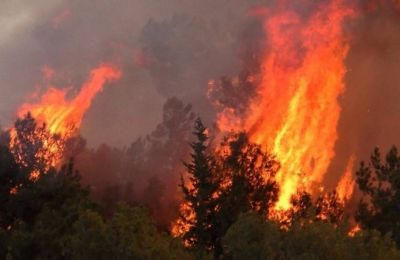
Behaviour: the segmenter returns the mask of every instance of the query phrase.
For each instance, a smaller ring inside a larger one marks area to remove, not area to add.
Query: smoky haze
[[[48,0],[32,1],[5,1],[0,3],[0,22],[5,29],[0,32],[0,121],[5,126],[10,125],[15,118],[15,112],[22,103],[28,101],[32,93],[45,90],[49,82],[44,82],[42,73],[44,66],[54,69],[55,75],[50,84],[59,87],[73,86],[77,90],[88,75],[89,71],[103,61],[117,63],[121,68],[124,75],[120,81],[105,88],[105,91],[97,96],[91,108],[87,113],[81,130],[91,146],[106,143],[117,146],[124,146],[139,136],[147,134],[161,121],[162,107],[167,98],[174,96],[193,104],[196,111],[201,111],[207,119],[212,119],[212,112],[205,95],[208,80],[223,75],[236,73],[239,69],[240,62],[238,58],[239,36],[243,29],[246,10],[263,1],[196,1],[174,0],[167,1],[149,0],[134,1],[130,0],[107,1],[103,0],[91,1],[52,1]]]
[[[345,79],[346,89],[340,100],[342,111],[338,129],[338,141],[336,145],[336,156],[327,175],[327,184],[335,183],[344,171],[349,157],[355,154],[357,167],[360,160],[367,160],[375,147],[379,147],[384,155],[392,145],[400,145],[399,135],[400,127],[400,76],[399,72],[400,64],[400,12],[388,1],[382,1],[381,6],[375,10],[368,11],[358,17],[348,28],[350,35],[350,48],[346,64],[348,72]]]
[[[95,99],[84,120],[81,133],[93,150],[86,148],[86,157],[78,158],[89,162],[80,165],[96,178],[113,172],[112,179],[120,173],[120,159],[133,151],[159,149],[158,140],[160,129],[167,128],[165,136],[174,141],[181,132],[164,126],[168,124],[165,106],[184,111],[187,104],[192,104],[194,113],[201,115],[210,126],[216,112],[206,96],[209,79],[218,79],[222,76],[235,76],[243,72],[248,64],[244,57],[248,48],[258,48],[260,43],[257,33],[261,31],[260,25],[245,14],[253,6],[266,5],[273,1],[251,0],[167,0],[118,0],[114,1],[50,0],[2,0],[0,4],[0,121],[4,127],[12,124],[19,106],[29,100],[32,93],[45,90],[49,84],[61,87],[72,86],[77,91],[88,75],[90,69],[105,61],[117,64],[123,72],[123,78],[107,87]],[[365,11],[346,25],[350,43],[350,49],[346,62],[348,72],[345,79],[346,89],[340,99],[342,111],[338,128],[338,139],[335,150],[336,156],[327,174],[326,183],[333,188],[344,171],[347,161],[353,153],[358,160],[366,159],[376,145],[385,149],[392,144],[399,144],[398,135],[400,131],[400,72],[400,16],[390,4],[383,4],[376,10]],[[153,174],[154,162],[148,163],[145,157],[142,168],[144,182],[154,177],[152,184],[157,190],[158,178],[164,173]],[[297,8],[306,15],[318,1],[295,1]],[[115,159],[116,163],[103,163],[110,168],[95,167],[100,156]],[[52,68],[56,73],[50,83],[43,78],[43,68]],[[124,166],[129,174],[137,170],[137,166]],[[163,148],[158,158],[164,158],[170,152]],[[183,152],[173,158],[180,164]],[[117,151],[107,146],[98,146],[103,143],[118,147]],[[174,182],[171,186],[176,187],[178,174],[174,173]],[[150,141],[143,141],[139,136],[147,137]],[[146,142],[155,144],[146,149]],[[187,140],[183,139],[180,145],[187,145]],[[98,185],[110,182],[108,178]],[[384,3],[388,1],[368,1]],[[125,177],[118,182],[125,182]],[[363,3],[367,1],[350,1]]]

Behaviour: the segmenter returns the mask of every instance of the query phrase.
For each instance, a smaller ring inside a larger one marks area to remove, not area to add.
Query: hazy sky
[[[93,144],[105,142],[115,145],[123,145],[130,142],[138,136],[148,133],[160,121],[162,104],[169,96],[176,95],[186,102],[191,102],[197,108],[207,112],[204,95],[207,81],[212,78],[239,71],[236,46],[237,38],[245,17],[245,11],[259,1],[249,1],[209,0],[203,1],[181,0],[89,0],[2,0],[0,6],[0,120],[2,126],[8,126],[15,118],[15,113],[20,104],[28,100],[29,96],[40,87],[45,87],[41,71],[44,66],[52,67],[56,72],[56,80],[52,83],[59,87],[72,86],[77,90],[87,76],[90,69],[105,61],[120,64],[124,74],[123,80],[106,87],[104,92],[98,95],[85,118],[82,130],[83,135]],[[153,46],[150,51],[161,57],[164,74],[157,76],[158,71],[144,66],[139,62],[141,50],[148,45]]]
[[[45,65],[54,68],[57,76],[53,83],[59,87],[72,86],[77,90],[88,75],[89,71],[103,61],[118,63],[125,74],[120,81],[105,88],[104,92],[97,96],[85,118],[81,132],[92,146],[103,142],[119,146],[128,145],[137,137],[149,133],[161,119],[162,105],[169,96],[176,96],[193,104],[196,111],[200,111],[204,117],[211,118],[212,110],[205,97],[207,81],[225,75],[234,75],[242,69],[238,54],[244,39],[241,34],[246,27],[247,19],[245,13],[251,7],[271,1],[259,0],[101,0],[1,0],[0,8],[0,121],[3,126],[10,125],[17,109],[39,87],[44,85],[41,70]],[[400,128],[400,72],[400,16],[389,9],[362,15],[347,27],[351,44],[347,61],[346,90],[340,101],[342,105],[342,113],[339,125],[339,138],[336,149],[338,156],[332,167],[332,172],[341,167],[352,152],[358,154],[357,159],[365,159],[375,145],[399,144],[398,135]],[[149,65],[142,51],[157,60]]]

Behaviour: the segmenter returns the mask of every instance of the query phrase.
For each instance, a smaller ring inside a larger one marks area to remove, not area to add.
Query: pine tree
[[[278,193],[278,187],[275,180],[275,176],[280,167],[279,163],[269,154],[262,151],[260,146],[249,142],[248,138],[245,133],[240,133],[227,142],[229,153],[221,158],[223,166],[224,175],[231,180],[223,195],[226,196],[226,202],[232,204],[232,212],[239,212],[233,216],[251,210],[266,216],[271,206],[276,202]]]
[[[363,229],[375,229],[384,234],[390,234],[399,248],[400,246],[400,221],[399,217],[400,209],[400,156],[397,149],[394,145],[388,152],[383,159],[380,151],[377,147],[371,155],[369,163],[361,162],[358,170],[356,173],[358,186],[363,195],[360,201],[356,215],[356,219]]]
[[[218,177],[216,179],[213,169],[213,158],[208,151],[208,141],[207,130],[199,117],[195,122],[195,128],[194,135],[197,139],[191,145],[192,150],[190,163],[184,163],[186,169],[189,176],[190,184],[186,185],[182,176],[181,187],[184,194],[184,201],[194,215],[194,218],[188,218],[188,216],[181,216],[181,220],[183,224],[189,226],[188,231],[183,235],[183,239],[191,246],[195,249],[200,251],[205,250],[210,250],[214,247],[213,228],[214,228],[213,219],[215,219],[217,200],[217,192],[219,185]]]
[[[242,213],[246,213],[250,211],[255,212],[264,217],[268,215],[270,209],[278,198],[278,186],[275,180],[275,176],[281,166],[270,154],[263,152],[260,146],[250,142],[246,134],[240,133],[229,138],[222,145],[227,152],[218,159],[219,163],[224,180],[228,180],[220,195],[219,200],[218,222],[215,226],[217,227],[217,234],[216,249],[214,253],[216,257],[222,254],[222,244],[221,239],[229,228],[238,218]]]

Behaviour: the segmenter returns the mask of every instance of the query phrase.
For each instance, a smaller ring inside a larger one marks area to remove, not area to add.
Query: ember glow
[[[290,208],[290,198],[301,186],[310,192],[320,184],[334,156],[334,146],[337,139],[337,127],[341,110],[338,99],[345,89],[343,79],[346,72],[344,61],[348,52],[349,46],[343,28],[344,21],[354,15],[354,11],[340,0],[333,0],[326,4],[322,5],[311,15],[305,18],[301,16],[283,2],[266,14],[264,25],[264,29],[268,38],[265,55],[262,61],[261,77],[258,89],[258,96],[251,103],[245,118],[241,118],[241,128],[249,133],[251,140],[265,147],[276,155],[282,166],[277,178],[280,185],[280,197],[275,209],[284,209]],[[226,124],[226,118],[232,118],[232,113],[227,114],[221,113],[219,117],[219,125],[222,130],[232,130],[232,124]]]
[[[74,98],[68,98],[69,88],[65,89],[58,89],[51,86],[44,95],[42,95],[38,103],[27,103],[22,105],[18,111],[18,116],[22,117],[29,113],[34,117],[38,124],[45,124],[50,133],[60,135],[63,141],[73,136],[80,127],[85,113],[91,105],[92,101],[97,94],[102,91],[105,83],[117,80],[121,77],[122,73],[116,68],[111,65],[103,64],[90,72],[89,78],[83,85],[79,93]],[[47,148],[54,154],[58,154],[63,152],[59,150],[60,145],[54,146],[50,144]],[[11,129],[11,146],[15,145],[15,129]],[[57,161],[49,162],[50,166],[56,166]]]

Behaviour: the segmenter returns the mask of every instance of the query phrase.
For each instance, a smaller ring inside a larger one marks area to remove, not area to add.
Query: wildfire
[[[310,16],[302,17],[284,1],[269,12],[265,12],[264,30],[268,38],[268,43],[262,62],[260,80],[257,97],[252,101],[245,118],[241,118],[241,129],[249,133],[251,140],[265,147],[275,154],[283,166],[277,176],[277,180],[280,185],[280,196],[276,208],[284,210],[290,208],[290,198],[298,189],[300,185],[310,191],[321,182],[334,155],[334,147],[337,137],[337,126],[341,110],[338,99],[345,89],[343,78],[346,72],[344,61],[348,52],[349,46],[342,27],[345,19],[353,15],[353,10],[345,5],[343,0],[333,0],[326,4],[320,4],[319,8]],[[233,113],[226,114],[222,112],[219,116],[219,127],[223,130],[232,130],[232,124],[227,124],[225,119],[232,118]]]
[[[354,167],[355,159],[355,155],[351,156],[346,167],[345,173],[344,174],[338,184],[336,189],[338,193],[340,199],[344,201],[348,201],[351,197],[353,194],[355,186],[355,181],[352,176],[352,172]]]
[[[350,237],[354,237],[357,233],[361,231],[361,228],[359,224],[356,224],[348,233],[348,234]]]
[[[18,116],[22,117],[29,113],[34,117],[38,124],[45,124],[50,134],[62,136],[63,141],[73,136],[80,127],[84,114],[91,105],[92,101],[96,94],[102,91],[105,83],[120,79],[122,72],[110,65],[102,64],[90,72],[89,79],[83,85],[79,93],[74,98],[68,98],[69,89],[58,89],[53,87],[49,87],[48,91],[41,97],[39,102],[35,103],[27,103],[22,105],[18,111]],[[62,153],[60,144],[52,145],[45,140],[43,140],[46,149],[52,154],[58,154]],[[15,129],[11,129],[11,147],[18,144],[17,136]],[[48,162],[50,166],[57,166],[58,160]],[[56,156],[53,158],[60,158],[60,156]]]
[[[171,224],[171,234],[175,237],[181,237],[185,234],[190,230],[191,226],[185,223],[179,218],[176,221]],[[196,216],[192,209],[188,203],[182,203],[180,206],[179,211],[189,222],[194,223],[195,223],[196,219]],[[185,246],[189,246],[189,242],[185,241]]]

